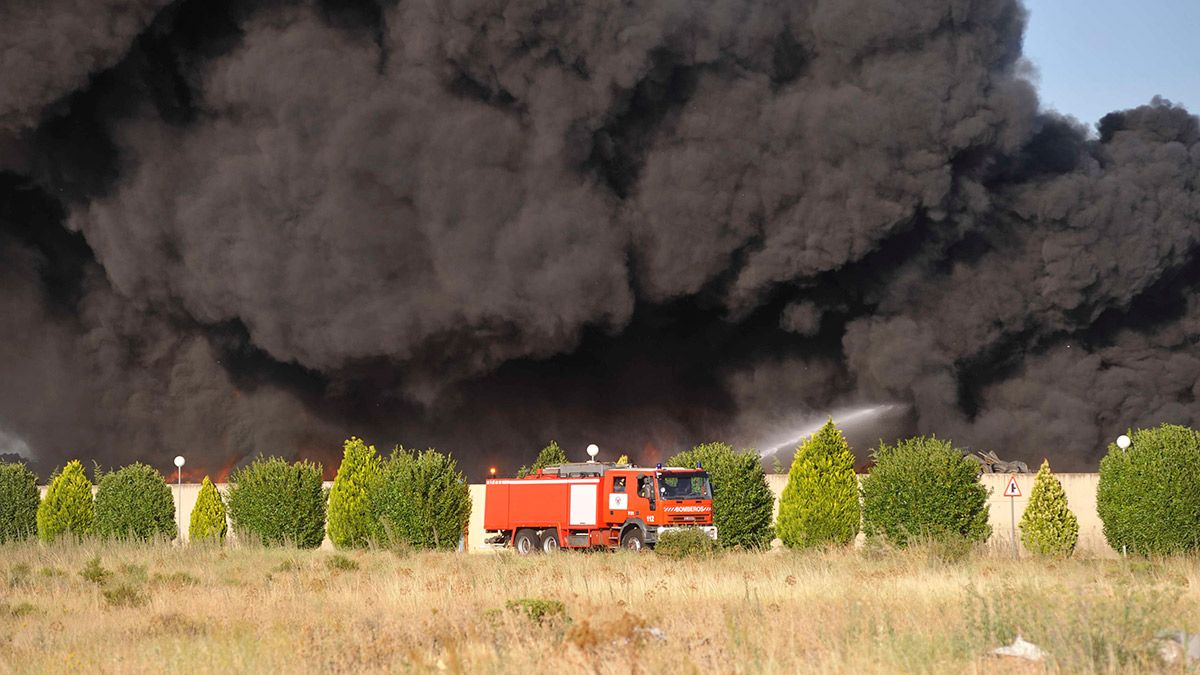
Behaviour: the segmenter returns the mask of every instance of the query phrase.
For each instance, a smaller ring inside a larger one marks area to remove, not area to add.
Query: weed
[[[167,613],[153,617],[150,623],[150,632],[158,634],[188,636],[198,636],[207,633],[205,624],[178,613]]]
[[[128,580],[132,582],[143,583],[148,579],[147,566],[130,563],[123,563],[118,568],[119,572]]]
[[[112,572],[102,566],[100,558],[97,556],[89,559],[85,565],[79,572],[81,577],[98,585],[103,585],[112,578]]]
[[[186,572],[178,571],[170,573],[155,573],[150,579],[153,584],[177,589],[185,587],[198,585],[200,582],[198,578]]]
[[[521,598],[507,601],[506,609],[523,614],[532,621],[539,623],[560,619],[570,620],[566,613],[565,606],[561,601],[551,599],[535,598]]]
[[[337,571],[356,571],[360,567],[358,562],[342,554],[336,554],[326,559],[326,564],[329,569]]]
[[[34,604],[27,602],[22,602],[14,605],[10,605],[6,603],[0,603],[0,616],[7,616],[13,618],[19,618],[29,616],[34,616],[42,614],[41,610]]]
[[[26,563],[16,563],[10,568],[9,583],[9,587],[16,588],[29,585],[31,570],[30,565]]]
[[[105,588],[102,592],[107,604],[111,607],[139,607],[145,605],[148,599],[144,593],[137,587],[133,585],[125,583],[121,583],[111,588]]]

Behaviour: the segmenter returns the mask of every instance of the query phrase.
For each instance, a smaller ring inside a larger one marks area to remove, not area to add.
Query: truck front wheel
[[[535,531],[530,529],[522,529],[517,531],[513,541],[513,545],[519,555],[528,555],[538,552],[540,541]]]
[[[621,547],[625,549],[637,552],[642,550],[645,544],[645,536],[641,529],[637,527],[633,527],[624,534],[621,539]]]

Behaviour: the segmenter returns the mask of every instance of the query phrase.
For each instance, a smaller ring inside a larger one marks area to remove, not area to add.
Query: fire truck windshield
[[[659,476],[659,482],[660,494],[663,499],[681,500],[692,499],[711,499],[711,492],[709,478],[706,473],[699,473],[677,474],[664,473]]]

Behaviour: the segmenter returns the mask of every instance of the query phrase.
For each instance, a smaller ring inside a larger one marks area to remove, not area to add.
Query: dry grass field
[[[841,672],[1123,672],[1164,670],[1151,643],[1155,631],[1168,628],[1200,628],[1200,560],[1131,560],[1010,561],[998,552],[949,563],[930,551],[728,554],[712,559],[674,561],[654,554],[570,553],[529,558],[421,553],[303,551],[246,547],[225,549],[85,543],[48,546],[29,544],[0,547],[0,672],[528,672],[565,669],[602,673]],[[1010,640],[1017,631],[1047,650],[1051,659],[1039,666],[985,656],[988,649]],[[518,599],[536,599],[556,602],[507,605]]]

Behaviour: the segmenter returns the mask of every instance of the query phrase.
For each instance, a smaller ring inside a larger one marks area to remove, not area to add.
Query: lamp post
[[[587,446],[587,453],[590,457],[589,462],[594,463],[595,459],[599,452],[599,447],[595,444],[591,444]]]
[[[182,511],[182,468],[185,463],[185,459],[182,455],[174,457],[174,464],[177,468],[177,519],[179,524],[178,531],[179,542],[183,542]]]
[[[1116,444],[1121,451],[1126,451],[1131,445],[1131,440],[1129,436],[1122,433],[1116,440]],[[1127,558],[1127,544],[1122,544],[1122,556]]]

